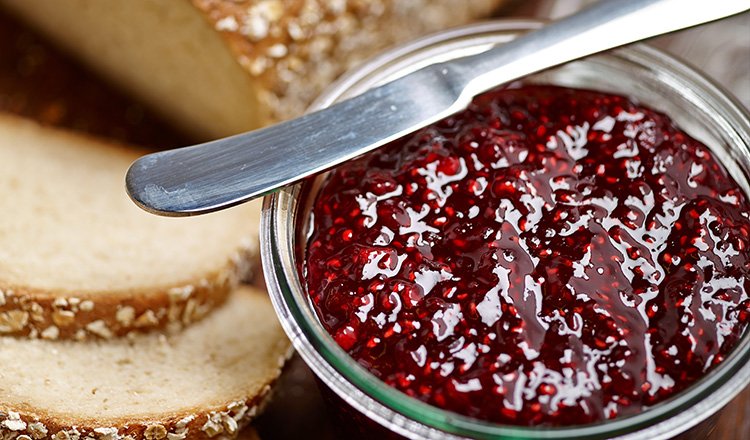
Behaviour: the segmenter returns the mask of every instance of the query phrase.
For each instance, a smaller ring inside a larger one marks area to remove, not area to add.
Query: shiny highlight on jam
[[[355,360],[387,384],[429,404],[475,418],[513,425],[548,426],[584,424],[638,412],[687,388],[728,355],[750,320],[750,205],[745,195],[708,148],[683,133],[665,116],[619,96],[550,86],[529,86],[495,91],[477,98],[470,108],[333,171],[315,201],[304,271],[310,297],[324,327]]]

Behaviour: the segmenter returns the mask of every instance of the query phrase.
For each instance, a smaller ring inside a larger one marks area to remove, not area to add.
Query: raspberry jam
[[[681,391],[723,360],[750,321],[750,203],[708,148],[678,130],[667,117],[617,95],[547,86],[529,86],[496,91],[477,98],[468,109],[334,170],[315,200],[304,270],[309,294],[321,321],[339,345],[382,381],[421,401],[461,414],[504,424],[543,426],[583,424],[638,412]]]

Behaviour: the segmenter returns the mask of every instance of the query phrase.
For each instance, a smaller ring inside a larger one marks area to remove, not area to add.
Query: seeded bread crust
[[[133,331],[147,331],[157,329],[165,329],[170,332],[176,332],[183,326],[199,320],[215,307],[223,303],[231,289],[238,284],[237,269],[228,265],[222,273],[212,274],[193,284],[144,292],[108,292],[106,296],[74,293],[61,295],[55,292],[8,286],[0,287],[0,335],[9,335],[32,338],[85,340],[91,338],[107,339],[126,335]]]
[[[235,57],[248,74],[264,85],[260,92],[260,103],[269,107],[271,120],[275,122],[301,115],[310,103],[334,80],[348,69],[388,46],[445,28],[458,26],[490,15],[508,0],[248,0],[190,0],[203,14],[217,32],[224,37]]]
[[[0,414],[0,434],[4,440],[41,440],[45,439],[54,440],[202,440],[206,439],[229,440],[240,438],[245,430],[248,439],[258,439],[257,432],[248,425],[254,417],[262,412],[270,396],[271,383],[262,392],[256,400],[232,402],[222,409],[205,413],[200,409],[195,409],[196,415],[190,415],[180,418],[162,421],[154,420],[132,423],[125,421],[119,426],[108,426],[92,424],[88,427],[58,422],[55,418],[10,411]]]
[[[229,292],[251,273],[257,263],[260,200],[202,218],[166,219],[143,212],[131,202],[124,191],[124,173],[141,152],[88,137],[43,127],[30,121],[8,115],[0,115],[0,188],[4,193],[0,206],[4,214],[0,219],[0,335],[49,339],[109,339],[137,331],[160,329],[174,331],[205,316],[210,310],[224,302]]]
[[[0,438],[7,440],[49,439],[54,440],[174,440],[234,439],[254,416],[260,413],[270,397],[272,387],[291,352],[291,347],[278,322],[265,292],[249,287],[242,287],[231,295],[227,302],[204,319],[173,335],[155,333],[134,335],[129,338],[107,341],[47,341],[0,337],[0,360],[3,366],[0,390]]]
[[[300,115],[314,98],[337,77],[354,65],[390,45],[445,28],[457,26],[488,16],[510,0],[130,0],[126,2],[111,0],[0,0],[0,4],[43,32],[104,76],[154,108],[163,116],[196,138],[207,139],[227,136]]]

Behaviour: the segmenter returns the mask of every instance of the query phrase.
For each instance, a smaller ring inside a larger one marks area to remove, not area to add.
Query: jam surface
[[[309,294],[323,325],[343,349],[385,383],[429,404],[465,415],[504,424],[544,426],[582,424],[638,412],[685,389],[725,357],[750,321],[750,206],[745,195],[707,148],[678,130],[667,117],[618,96],[549,86],[529,86],[496,91],[477,98],[470,108],[333,171],[315,201],[304,270]]]

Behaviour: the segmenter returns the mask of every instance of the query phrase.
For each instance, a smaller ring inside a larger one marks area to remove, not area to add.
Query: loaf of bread
[[[390,45],[447,27],[457,26],[489,15],[508,0],[120,0],[0,0],[0,4],[37,28],[119,86],[129,91],[198,140],[222,137],[300,115],[311,101],[338,76],[354,64]]]
[[[129,165],[140,155],[139,151],[42,126],[24,119],[3,114],[0,118],[0,204],[0,306],[0,334],[49,339],[112,338],[132,331],[181,326],[199,319],[222,302],[248,271],[257,254],[260,201],[206,216],[179,219],[158,217],[138,209],[124,192],[124,175]]]
[[[155,332],[108,340],[71,341],[67,340],[50,341],[0,337],[0,438],[70,440],[189,440],[233,438],[264,405],[283,364],[290,354],[290,345],[278,323],[266,293],[244,286],[232,294],[226,303],[195,323],[174,334]]]

